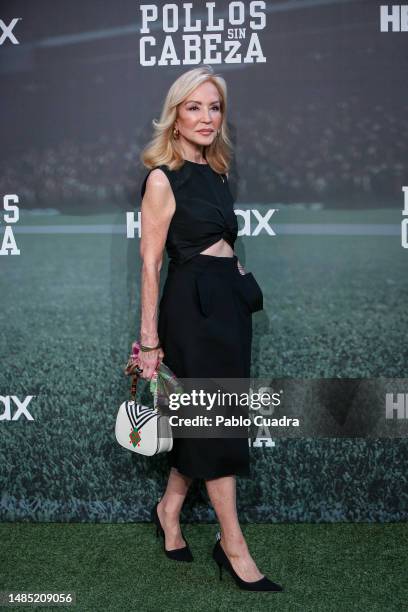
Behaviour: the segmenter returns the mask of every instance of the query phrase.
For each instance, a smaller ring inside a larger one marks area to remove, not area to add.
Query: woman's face
[[[174,126],[179,130],[180,144],[187,155],[193,154],[195,149],[210,145],[217,136],[217,131],[220,127],[222,123],[221,101],[219,93],[214,84],[210,82],[205,82],[196,88],[178,107],[178,116]],[[202,130],[208,130],[203,133]]]

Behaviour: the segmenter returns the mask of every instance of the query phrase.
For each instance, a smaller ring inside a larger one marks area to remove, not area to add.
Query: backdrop
[[[328,428],[291,439],[264,432],[249,440],[253,478],[237,480],[240,519],[254,521],[399,521],[407,519],[407,441],[403,425],[408,419],[407,203],[408,181],[407,61],[408,5],[387,5],[371,0],[299,0],[256,2],[183,2],[145,4],[128,0],[101,3],[96,0],[24,1],[3,0],[0,13],[1,138],[0,293],[1,297],[0,378],[0,516],[3,521],[143,521],[167,480],[166,457],[143,458],[120,448],[114,437],[115,412],[129,394],[129,381],[122,373],[133,341],[138,336],[140,313],[140,186],[146,172],[138,156],[152,134],[152,119],[158,118],[169,86],[180,74],[204,62],[228,81],[228,122],[235,150],[230,178],[240,230],[235,251],[247,269],[253,271],[264,292],[264,311],[254,314],[253,375],[286,389],[313,389]],[[183,511],[185,520],[214,521],[203,481],[195,481]],[[305,414],[318,406],[299,395],[297,408]]]

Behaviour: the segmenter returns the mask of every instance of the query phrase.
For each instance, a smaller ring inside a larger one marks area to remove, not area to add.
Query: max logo
[[[257,236],[263,229],[269,236],[275,236],[276,234],[269,222],[271,217],[278,209],[268,209],[263,215],[258,209],[246,209],[248,210],[235,209],[235,214],[243,219],[243,225],[239,230],[238,235]],[[141,212],[139,211],[136,216],[134,212],[126,212],[126,224],[127,238],[134,238],[137,230],[139,238],[141,234]]]
[[[3,20],[0,19],[0,27],[1,31],[0,40],[0,44],[1,46],[8,38],[13,45],[20,44],[19,42],[13,33],[13,30],[17,24],[17,23],[21,18],[14,18],[9,25],[6,25]]]
[[[402,186],[402,190],[404,193],[404,207],[402,212],[403,218],[401,225],[401,246],[406,249],[408,249],[408,186]]]
[[[34,419],[31,414],[28,410],[27,407],[30,402],[34,396],[26,396],[22,402],[15,396],[0,396],[0,411],[2,403],[4,407],[4,410],[2,414],[0,414],[0,421],[17,421],[23,416],[28,420],[33,421]]]
[[[408,419],[408,394],[400,393],[395,394],[391,393],[386,393],[386,404],[385,409],[386,415],[386,419]]]
[[[269,235],[277,235],[269,224],[270,217],[275,213],[277,209],[268,209],[263,216],[258,209],[242,210],[239,209],[235,211],[237,216],[241,216],[244,221],[244,225],[239,231],[239,235],[250,235],[257,236],[263,229]],[[255,228],[251,221],[255,221],[256,225]]]
[[[380,32],[390,32],[390,28],[392,32],[408,32],[408,5],[380,5]]]

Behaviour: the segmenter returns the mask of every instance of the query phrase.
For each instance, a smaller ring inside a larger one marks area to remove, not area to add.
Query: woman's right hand
[[[150,351],[140,351],[136,361],[138,365],[143,371],[139,375],[141,378],[150,380],[156,370],[160,364],[164,356],[164,352],[161,348]]]

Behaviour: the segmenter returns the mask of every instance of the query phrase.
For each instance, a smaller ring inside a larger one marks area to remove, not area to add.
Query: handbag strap
[[[136,370],[137,365],[134,361],[132,356],[130,356],[124,371],[126,375],[131,375],[131,385],[130,392],[131,398],[136,404],[137,384],[140,377]],[[157,381],[158,372],[156,368],[151,380]],[[153,394],[155,407],[156,407],[156,401],[157,393]],[[155,386],[157,390],[157,385],[155,385]]]
[[[130,393],[131,397],[134,401],[136,404],[137,385],[138,378],[139,378],[137,374],[134,374],[131,379],[131,388]]]

